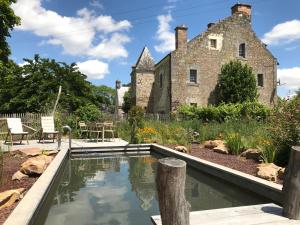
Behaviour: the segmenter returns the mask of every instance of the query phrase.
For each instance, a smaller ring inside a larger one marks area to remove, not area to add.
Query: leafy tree
[[[132,105],[131,100],[131,89],[130,89],[124,94],[123,101],[124,99],[122,106],[122,110],[126,113],[128,113]]]
[[[6,39],[8,38],[6,37],[10,37],[10,31],[12,31],[15,26],[20,24],[20,18],[14,14],[14,12],[11,7],[11,3],[16,3],[16,0],[0,0],[0,60],[6,62],[8,62],[8,57],[11,53],[11,51]]]
[[[95,104],[99,106],[101,109],[101,110],[112,113],[114,112],[115,100],[116,92],[113,88],[103,85],[99,86],[93,86],[93,95],[95,99],[96,103]]]
[[[100,110],[93,104],[89,103],[89,104],[80,107],[75,111],[75,115],[81,120],[86,121],[99,121],[103,116]]]
[[[218,81],[217,90],[218,101],[226,103],[240,103],[248,101],[255,101],[257,97],[257,92],[256,79],[252,71],[252,68],[245,64],[244,65],[238,60],[234,60],[236,61],[231,61],[227,64],[223,65],[221,69],[221,74]]]

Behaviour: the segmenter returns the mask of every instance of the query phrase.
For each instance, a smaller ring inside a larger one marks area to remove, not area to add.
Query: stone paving
[[[51,141],[45,141],[45,143],[39,143],[38,140],[30,140],[28,145],[25,140],[22,144],[15,143],[12,147],[11,144],[5,144],[1,143],[1,147],[3,151],[7,151],[16,150],[27,148],[39,148],[43,150],[54,150],[58,149],[58,143],[56,140],[54,143]],[[101,142],[100,140],[99,142],[83,139],[72,139],[72,147],[99,147],[106,146],[104,147],[115,146],[124,146],[128,145],[128,142],[118,138],[113,139],[115,140]],[[68,148],[69,144],[69,140],[67,139],[62,139],[61,141],[61,145],[60,149],[67,148]]]

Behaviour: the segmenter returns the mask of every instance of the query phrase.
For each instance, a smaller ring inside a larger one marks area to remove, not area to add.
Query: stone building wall
[[[264,104],[271,106],[276,102],[277,68],[277,61],[267,49],[265,45],[261,42],[252,29],[251,22],[251,6],[243,4],[236,4],[232,9],[232,15],[216,23],[210,23],[206,31],[187,42],[187,28],[183,25],[175,29],[176,45],[176,49],[164,58],[154,67],[154,61],[151,56],[149,50],[145,47],[142,52],[140,57],[132,72],[132,85],[134,104],[147,108],[147,112],[154,113],[168,113],[171,111],[176,110],[179,105],[186,104],[208,105],[216,103],[216,99],[215,90],[222,65],[227,63],[234,59],[238,59],[252,67],[254,75],[263,74],[263,87],[258,87],[259,101]],[[191,69],[197,70],[197,79],[196,83],[189,82],[189,73]],[[245,57],[239,57],[239,45],[244,43],[246,52]],[[217,40],[215,46],[211,46],[211,39]],[[162,74],[162,85],[160,88],[161,76]]]
[[[155,82],[153,86],[152,96],[153,98],[153,112],[156,113],[166,113],[166,114],[170,113],[170,58],[171,57],[167,56],[161,62],[156,65],[155,70]],[[162,86],[160,86],[160,81],[162,81]],[[160,76],[162,76],[162,80],[160,79]]]
[[[235,59],[239,59],[253,68],[253,72],[255,76],[260,73],[264,75],[264,87],[258,87],[259,97],[259,101],[267,105],[272,105],[276,97],[276,84],[277,78],[276,73],[277,61],[266,48],[262,42],[257,38],[251,27],[250,17],[244,14],[233,14],[233,15],[213,25],[205,32],[188,42],[186,51],[176,50],[171,53],[171,68],[172,74],[171,78],[172,88],[171,92],[172,100],[172,104],[188,104],[195,103],[199,105],[215,104],[216,100],[214,91],[220,74],[222,65],[227,63],[231,60]],[[189,69],[197,69],[197,83],[189,83]],[[246,46],[246,58],[239,57],[239,45],[244,42]],[[210,46],[210,38],[218,39],[218,45],[214,50]]]
[[[133,75],[133,77],[135,88],[133,89],[135,98],[134,96],[134,104],[139,106],[143,108],[148,112],[152,112],[153,108],[153,99],[151,95],[152,91],[152,87],[154,82],[154,72],[150,71],[145,71],[143,72],[136,72],[134,77]]]

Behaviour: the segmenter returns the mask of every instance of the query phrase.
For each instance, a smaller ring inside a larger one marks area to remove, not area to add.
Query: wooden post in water
[[[290,219],[300,220],[300,146],[294,146],[296,147],[292,147],[288,167],[286,168],[283,187],[283,216],[284,216]]]
[[[161,217],[162,225],[189,225],[189,214],[190,204],[186,201],[185,196],[186,165],[186,162],[178,159],[172,158],[164,158],[159,160],[158,164],[156,180],[156,184],[158,193],[158,198]]]

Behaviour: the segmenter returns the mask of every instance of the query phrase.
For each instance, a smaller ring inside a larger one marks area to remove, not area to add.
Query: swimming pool
[[[56,179],[35,219],[33,224],[38,225],[46,224],[53,225],[57,224],[74,225],[92,225],[97,224],[106,225],[146,225],[151,224],[150,216],[159,214],[156,192],[155,183],[157,160],[161,155],[154,155],[132,156],[123,155],[91,158],[68,159],[62,169],[60,174]],[[191,205],[191,211],[266,203],[268,200],[254,193],[248,191],[222,180],[189,167],[187,168],[186,189],[186,197]]]

